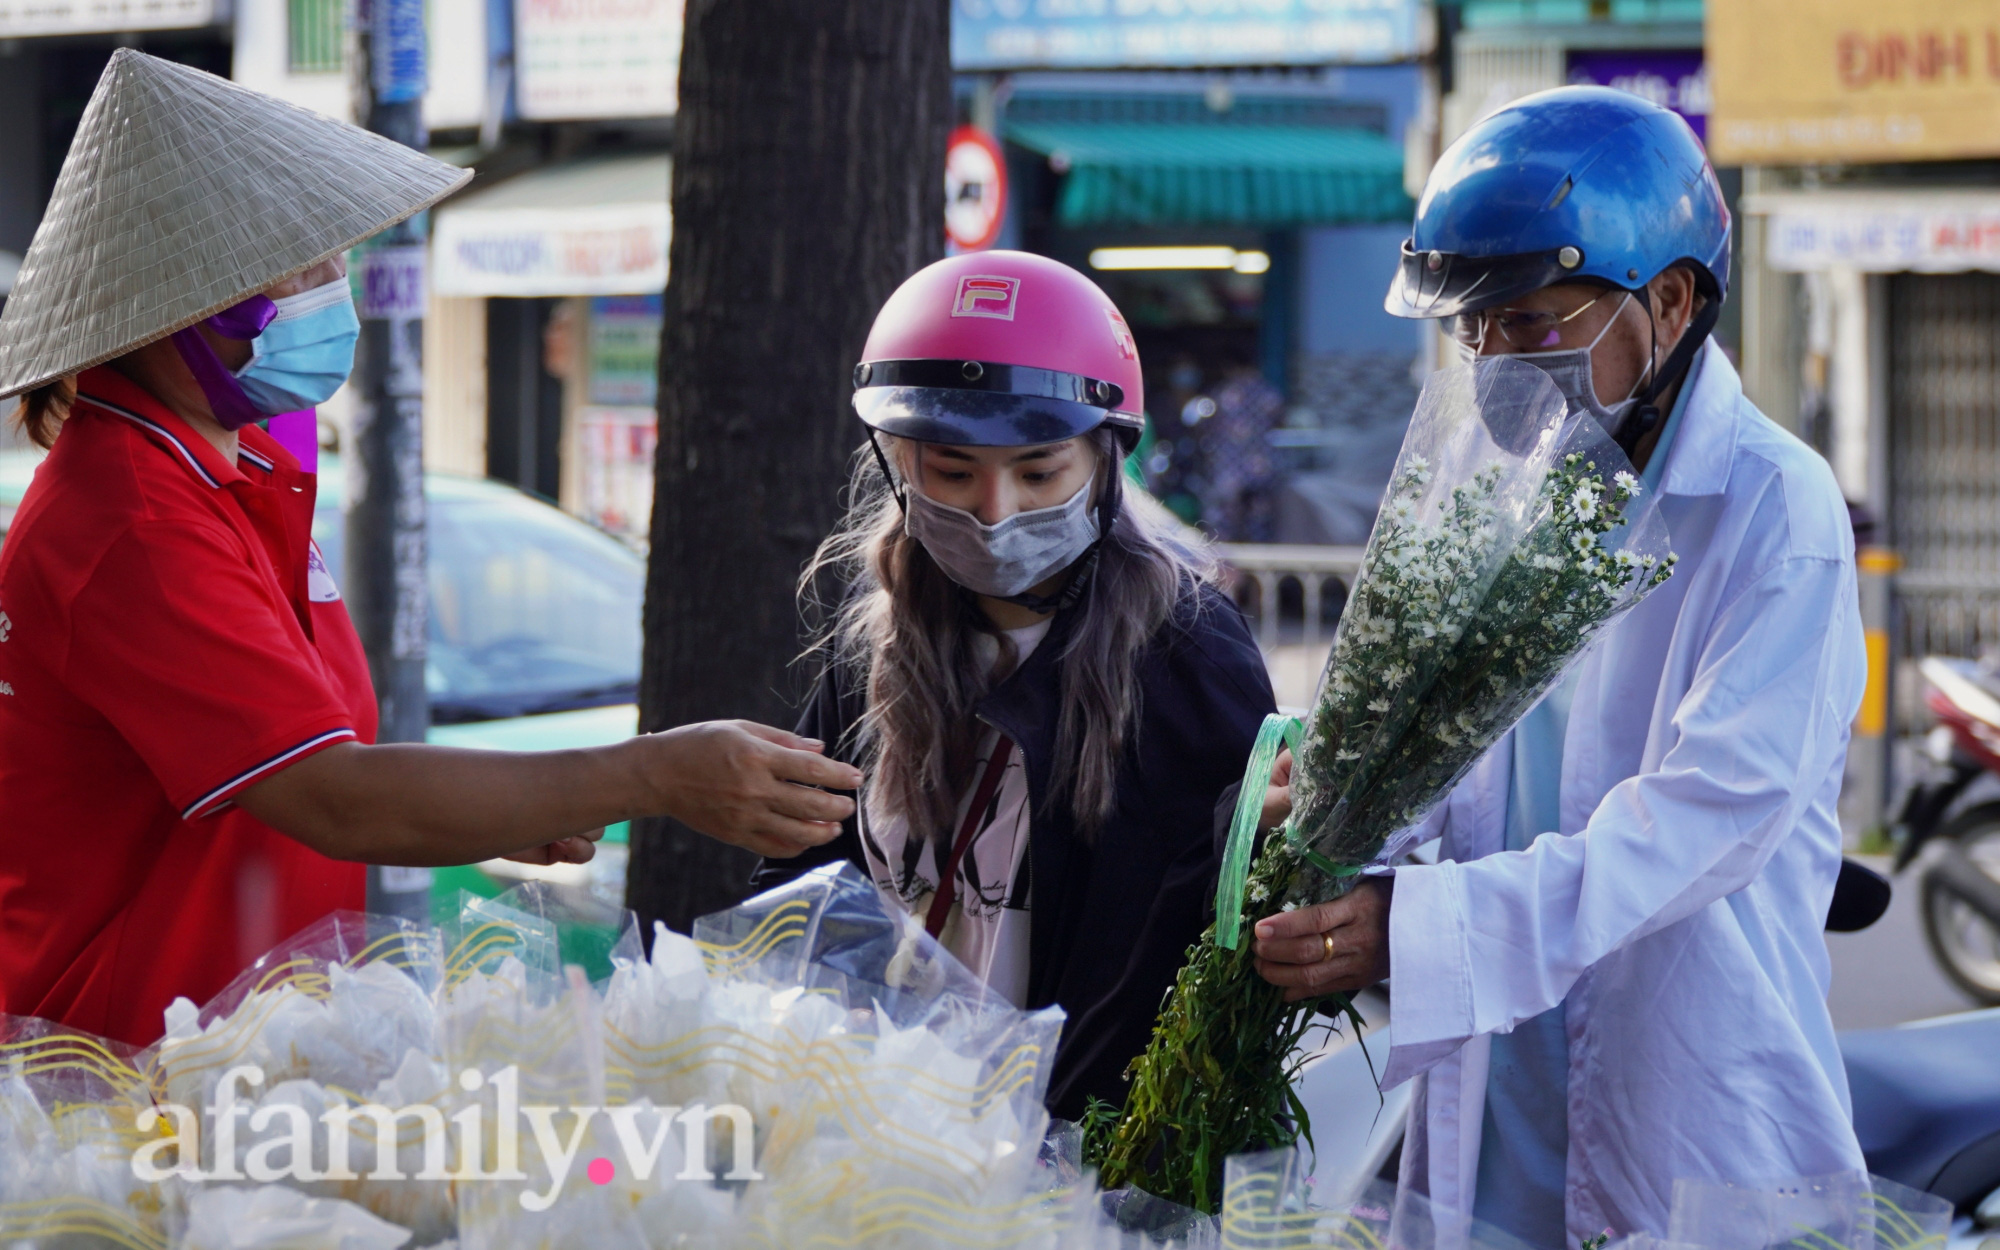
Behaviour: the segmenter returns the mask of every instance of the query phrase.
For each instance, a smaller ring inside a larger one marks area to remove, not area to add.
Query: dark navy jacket
[[[1064,612],[1025,663],[978,704],[978,717],[1011,737],[1025,758],[1032,808],[1029,861],[1032,882],[1028,1008],[1059,1004],[1067,1015],[1046,1102],[1054,1115],[1077,1120],[1091,1095],[1122,1105],[1125,1067],[1145,1048],[1165,994],[1210,917],[1217,864],[1214,808],[1225,790],[1240,781],[1258,727],[1276,705],[1265,666],[1238,609],[1219,593],[1204,589],[1199,606],[1166,625],[1140,657],[1140,715],[1119,774],[1114,809],[1091,842],[1079,835],[1067,796],[1052,794],[1050,783],[1060,704],[1057,666],[1072,614]],[[862,696],[837,668],[822,677],[797,732],[851,750],[848,731],[862,712]],[[836,839],[790,860],[766,860],[752,877],[755,890],[769,889],[819,865],[845,858],[867,869],[852,817]]]

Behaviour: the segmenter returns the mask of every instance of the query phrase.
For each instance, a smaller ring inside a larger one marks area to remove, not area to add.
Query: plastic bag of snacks
[[[1350,1201],[1324,1206],[1317,1204],[1305,1175],[1304,1161],[1293,1148],[1232,1156],[1225,1164],[1225,1183],[1218,1223],[1222,1250],[1384,1250],[1532,1250],[1526,1242],[1470,1216],[1434,1207],[1424,1195],[1374,1180]]]
[[[293,1250],[304,1245],[324,1250],[397,1250],[411,1239],[410,1231],[375,1216],[353,1203],[331,1198],[315,1198],[293,1189],[270,1184],[253,1188],[220,1185],[199,1187],[191,1197],[184,1250]]]

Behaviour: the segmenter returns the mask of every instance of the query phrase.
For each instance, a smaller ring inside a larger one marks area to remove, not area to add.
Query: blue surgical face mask
[[[235,377],[245,394],[259,411],[271,415],[314,408],[331,398],[352,372],[360,327],[347,280],[343,277],[299,294],[275,300],[276,316],[252,342],[253,358]]]

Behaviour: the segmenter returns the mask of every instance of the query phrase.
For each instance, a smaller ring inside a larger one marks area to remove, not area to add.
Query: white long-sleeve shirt
[[[1417,1077],[1402,1177],[1449,1210],[1470,1211],[1476,1182],[1490,1038],[1565,1001],[1569,1054],[1566,1222],[1570,1246],[1603,1230],[1665,1234],[1675,1179],[1705,1176],[1750,1184],[1862,1168],[1826,997],[1831,972],[1822,932],[1841,858],[1835,803],[1866,672],[1849,520],[1826,462],[1751,406],[1728,359],[1710,343],[1667,462],[1659,503],[1680,562],[1672,579],[1611,628],[1581,662],[1564,745],[1560,831],[1516,852],[1503,849],[1511,742],[1491,749],[1436,814],[1401,844],[1442,836],[1441,863],[1398,867],[1389,925],[1395,1028],[1384,1086]]]

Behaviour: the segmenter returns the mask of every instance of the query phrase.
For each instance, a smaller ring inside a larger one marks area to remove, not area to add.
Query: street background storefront
[[[1009,80],[997,121],[1009,149],[1014,225],[1022,245],[1090,272],[1125,311],[1146,365],[1152,438],[1146,460],[1150,483],[1184,518],[1234,541],[1358,544],[1364,537],[1424,366],[1421,335],[1381,312],[1373,288],[1385,285],[1412,202],[1405,190],[1401,136],[1416,112],[1421,78],[1413,66],[1378,66],[1309,75],[1240,75],[1209,82],[1167,74],[1018,75]],[[1227,496],[1233,481],[1259,495],[1247,504]]]
[[[431,348],[426,354],[426,445],[431,463],[512,481],[559,501],[565,509],[634,543],[643,542],[650,513],[660,317],[670,235],[667,205],[669,158],[661,154],[598,158],[543,167],[449,204],[434,216]],[[463,382],[485,378],[483,395]]]
[[[1992,233],[2000,203],[2000,141],[1992,123],[2000,102],[1991,7],[1930,0],[1893,9],[1837,1],[1811,12],[1758,2],[1716,8],[1711,25],[1714,110],[1710,137],[1718,158],[1744,165],[1744,373],[1752,396],[1826,455],[1878,551],[1863,561],[1864,603],[1877,605],[1868,622],[1876,660],[1848,798],[1851,824],[1874,828],[1892,816],[1895,796],[1928,767],[1913,745],[1932,723],[1917,665],[1927,655],[1982,657],[2000,641],[2000,498],[1993,487],[2000,433],[1994,359],[2000,352],[2000,287]],[[1780,45],[1796,52],[1774,60],[1753,50]]]

